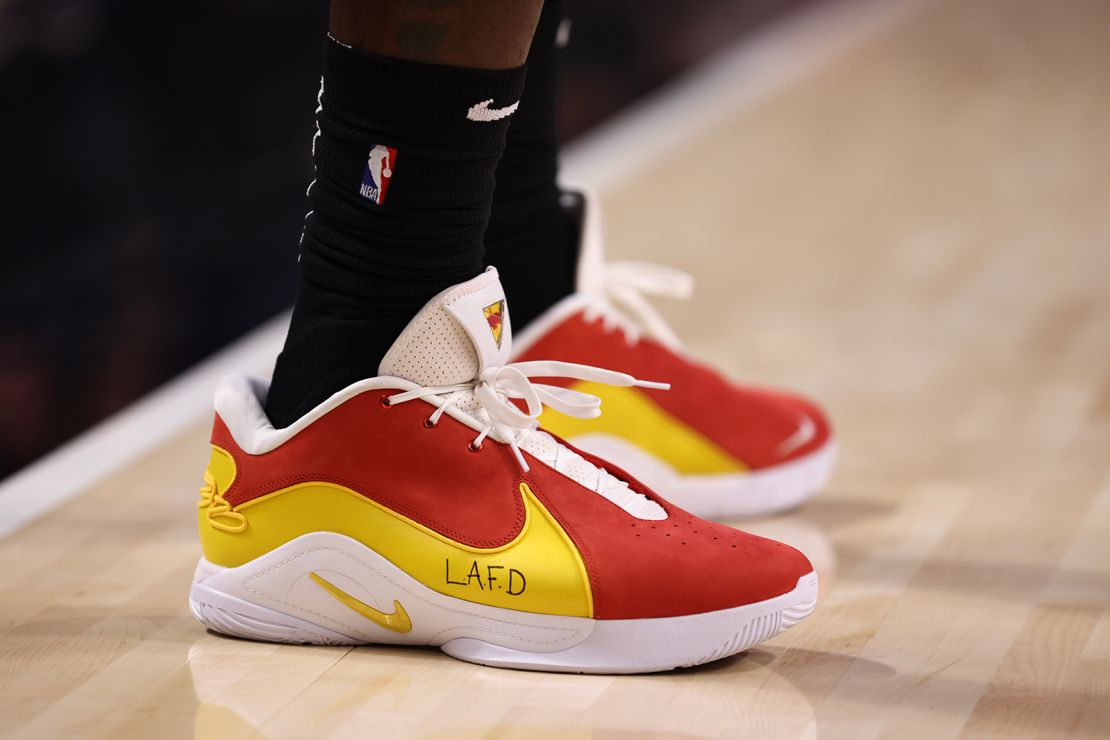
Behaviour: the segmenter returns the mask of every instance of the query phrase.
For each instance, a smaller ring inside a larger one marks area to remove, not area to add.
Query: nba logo
[[[364,172],[359,190],[360,196],[379,205],[383,203],[391,178],[396,159],[397,149],[382,145],[375,145],[368,154],[366,167]]]

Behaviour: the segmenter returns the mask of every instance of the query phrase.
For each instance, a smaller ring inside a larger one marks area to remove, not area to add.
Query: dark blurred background
[[[252,0],[139,2],[135,0],[0,0],[0,116],[3,271],[0,288],[0,477],[7,475],[142,395],[289,306],[294,295],[297,247],[311,174],[310,144],[327,7],[325,0],[286,2]],[[566,0],[573,30],[564,55],[561,120],[565,140],[570,141],[637,99],[804,0],[706,0],[688,5],[663,0]]]

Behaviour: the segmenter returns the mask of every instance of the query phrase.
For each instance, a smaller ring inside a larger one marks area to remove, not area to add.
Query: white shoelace
[[[692,294],[694,282],[692,276],[678,269],[652,263],[627,261],[605,264],[603,279],[604,297],[586,310],[585,317],[588,322],[602,318],[607,331],[619,327],[625,334],[630,344],[637,342],[643,331],[672,350],[682,349],[682,342],[653,306],[646,300],[645,295],[687,299]]]
[[[601,399],[594,395],[556,386],[531,382],[534,377],[559,377],[598,382],[615,386],[667,389],[670,384],[639,380],[627,374],[581,364],[553,361],[531,361],[486,368],[475,381],[470,383],[418,388],[388,396],[388,404],[392,405],[420,398],[429,400],[438,407],[427,420],[435,425],[448,409],[461,400],[472,397],[484,413],[472,416],[481,426],[480,432],[470,445],[477,450],[492,431],[500,441],[509,444],[522,470],[527,473],[530,468],[519,447],[526,435],[535,433],[544,405],[575,418],[594,418],[600,414]],[[559,462],[571,462],[571,457],[582,459],[561,445],[563,452],[557,455]],[[527,411],[521,411],[512,399],[524,400]],[[598,486],[599,492],[607,482],[599,479]]]

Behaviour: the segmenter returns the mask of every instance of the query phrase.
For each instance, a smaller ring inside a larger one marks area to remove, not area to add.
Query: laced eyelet
[[[473,453],[478,453],[482,448],[481,444],[476,445],[472,442],[468,444],[468,450]]]
[[[382,395],[380,398],[380,404],[385,408],[391,408],[392,406],[389,395]]]
[[[434,423],[430,417],[423,420],[423,425],[425,429],[434,429],[436,425],[436,421]]]

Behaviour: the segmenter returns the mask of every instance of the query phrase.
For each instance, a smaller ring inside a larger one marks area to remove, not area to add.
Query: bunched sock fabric
[[[302,235],[300,261],[301,281],[285,345],[278,359],[266,404],[266,412],[275,428],[287,426],[335,392],[360,379],[375,375],[382,357],[407,323],[432,296],[481,272],[484,234],[494,193],[494,174],[505,144],[507,128],[523,91],[525,68],[486,70],[442,66],[385,58],[348,47],[329,37],[326,44],[313,153],[316,177],[309,189],[310,210]]]
[[[486,234],[486,264],[497,267],[511,307],[514,325],[518,332],[553,304],[574,292],[578,240],[577,225],[560,205],[560,195],[557,184],[559,146],[556,121],[557,64],[560,26],[563,20],[563,3],[559,0],[547,0],[544,5],[527,59],[527,83],[518,113],[514,117],[508,133],[505,151],[497,168],[494,201]]]

